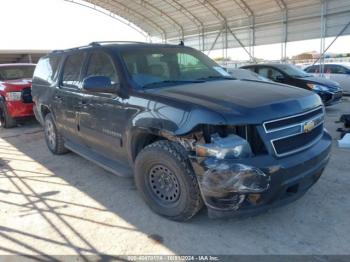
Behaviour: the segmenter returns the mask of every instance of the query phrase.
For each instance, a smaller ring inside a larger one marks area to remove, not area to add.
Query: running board
[[[114,161],[110,159],[109,159],[102,155],[92,151],[87,148],[87,147],[75,144],[76,143],[66,142],[65,147],[73,152],[94,163],[98,165],[104,169],[116,175],[123,177],[130,177],[134,176],[133,171],[130,167],[118,161]]]

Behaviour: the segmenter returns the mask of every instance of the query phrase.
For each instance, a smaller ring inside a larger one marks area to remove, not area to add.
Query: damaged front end
[[[237,127],[231,126],[203,126],[189,137],[181,139],[180,143],[190,152],[190,157],[197,176],[203,199],[208,208],[217,210],[228,211],[233,211],[237,210],[247,201],[257,203],[262,193],[266,192],[269,188],[270,184],[270,176],[266,174],[261,170],[255,167],[241,162],[245,162],[256,155],[265,154],[267,152],[254,127],[246,126],[241,126]],[[254,150],[250,145],[254,145]]]
[[[268,190],[270,183],[270,177],[259,169],[239,162],[240,159],[248,159],[254,156],[249,141],[235,134],[230,134],[224,137],[222,137],[217,133],[211,135],[210,143],[203,144],[199,143],[195,145],[195,157],[192,158],[195,163],[202,165],[203,172],[197,172],[197,176],[203,199],[208,207],[212,209],[227,210],[233,211],[238,210],[245,200],[252,198],[254,202],[258,201],[260,194]]]
[[[329,160],[331,147],[331,136],[324,130],[320,139],[315,143],[297,153],[282,157],[276,156],[269,142],[264,143],[262,139],[268,141],[261,126],[246,125],[240,126],[220,126],[204,125],[198,127],[189,134],[182,136],[173,136],[172,140],[181,143],[188,153],[191,162],[196,175],[203,199],[208,209],[208,217],[215,218],[246,216],[251,216],[294,201],[303,195],[320,177]]]

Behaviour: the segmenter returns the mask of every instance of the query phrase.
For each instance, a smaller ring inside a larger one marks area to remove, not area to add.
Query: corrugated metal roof
[[[186,44],[203,50],[224,48],[227,44],[228,48],[241,46],[239,42],[245,46],[268,44],[308,39],[319,38],[321,31],[321,14],[324,9],[325,37],[336,36],[345,25],[350,22],[350,0],[344,0],[86,0],[85,3],[102,8],[125,19],[140,28],[151,37],[159,38],[169,42],[178,42],[183,38]],[[80,0],[66,0],[72,2],[83,2]],[[343,33],[350,34],[350,28]]]

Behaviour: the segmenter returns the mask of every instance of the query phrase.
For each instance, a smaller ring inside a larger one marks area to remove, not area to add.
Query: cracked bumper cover
[[[208,213],[211,218],[231,217],[250,215],[254,215],[272,208],[289,203],[304,195],[309,188],[318,180],[329,160],[331,145],[331,136],[325,131],[323,136],[318,143],[304,151],[287,157],[279,158],[269,155],[258,156],[247,159],[227,159],[221,160],[213,158],[205,158],[195,157],[191,158],[192,164],[196,173],[204,201],[208,208]]]

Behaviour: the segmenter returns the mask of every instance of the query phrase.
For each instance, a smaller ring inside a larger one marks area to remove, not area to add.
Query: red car
[[[35,68],[35,64],[0,64],[0,127],[10,128],[16,126],[17,119],[33,116],[33,103],[31,93],[31,84],[33,73]]]

